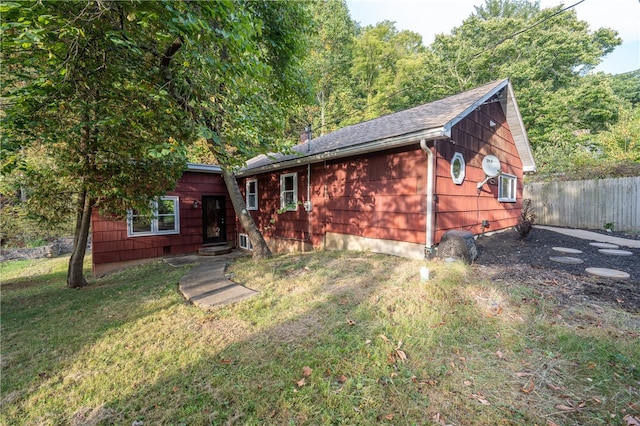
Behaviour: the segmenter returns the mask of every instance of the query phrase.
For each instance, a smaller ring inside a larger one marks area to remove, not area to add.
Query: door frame
[[[203,244],[223,244],[227,242],[226,198],[224,195],[208,195],[206,196],[202,196],[202,219],[203,225],[202,230]],[[218,201],[220,206],[218,210],[220,214],[220,221],[216,224],[220,229],[220,236],[216,237],[207,237],[207,230],[210,225],[209,217],[208,213],[210,204],[213,204],[214,210],[216,201]]]

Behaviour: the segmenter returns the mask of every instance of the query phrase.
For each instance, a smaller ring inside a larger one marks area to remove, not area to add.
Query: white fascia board
[[[376,152],[419,143],[420,139],[431,140],[439,139],[445,137],[450,137],[450,132],[443,127],[439,127],[409,134],[389,138],[338,149],[327,151],[320,153],[270,164],[251,169],[238,171],[235,175],[238,177],[262,173],[270,171],[335,159]]]
[[[203,173],[212,173],[217,174],[221,173],[221,167],[217,165],[200,164],[192,163],[187,163],[187,171]]]
[[[536,172],[536,167],[535,162],[524,124],[517,103],[513,89],[510,83],[507,85],[506,108],[503,103],[503,106],[508,124],[514,139],[515,145],[523,165],[523,172]]]

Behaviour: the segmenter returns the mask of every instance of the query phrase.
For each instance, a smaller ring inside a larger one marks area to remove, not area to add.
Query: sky
[[[485,0],[347,0],[351,18],[363,26],[372,25],[384,20],[395,21],[397,30],[411,30],[422,35],[424,45],[428,47],[433,41],[436,34],[449,34],[453,28],[458,26],[475,11],[473,5],[483,5]],[[640,0],[586,0],[575,7],[579,19],[587,21],[592,31],[602,27],[615,29],[623,40],[623,44],[617,47],[615,51],[605,57],[602,63],[595,70],[608,73],[617,74],[640,69]],[[553,7],[562,4],[569,6],[580,0],[569,0],[565,2],[558,0],[540,0],[541,8]]]

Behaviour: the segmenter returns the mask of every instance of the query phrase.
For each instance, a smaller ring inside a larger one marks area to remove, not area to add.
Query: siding
[[[447,230],[459,229],[470,230],[474,235],[482,232],[481,224],[483,220],[488,220],[490,224],[489,231],[502,229],[514,226],[520,214],[522,205],[523,177],[522,163],[519,156],[505,116],[498,102],[490,102],[469,114],[466,118],[453,127],[451,140],[436,141],[436,213],[436,243]],[[498,178],[489,180],[483,187],[479,195],[476,184],[484,180],[485,175],[482,169],[482,159],[487,155],[494,155],[501,161],[501,172],[516,176],[516,202],[498,202]],[[454,184],[451,178],[450,164],[455,152],[459,152],[463,155],[466,165],[465,181],[459,185]],[[496,124],[493,128],[490,124],[491,120]]]
[[[203,237],[203,229],[202,208],[193,209],[193,202],[197,200],[201,203],[203,195],[226,195],[227,225],[227,240],[232,243],[236,240],[235,221],[235,214],[225,186],[222,177],[217,174],[186,172],[178,182],[174,191],[169,191],[167,195],[179,195],[180,225],[180,234],[156,236],[127,237],[127,231],[126,220],[115,220],[100,216],[95,210],[92,217],[92,256],[93,272],[97,275],[103,272],[115,268],[114,264],[164,256],[194,252],[202,247]]]
[[[615,230],[626,231],[640,231],[640,176],[623,178],[577,181],[538,183],[530,183],[525,186],[524,197],[532,200],[532,205],[537,215],[537,223],[547,225],[578,228],[601,229],[608,223],[612,223]]]

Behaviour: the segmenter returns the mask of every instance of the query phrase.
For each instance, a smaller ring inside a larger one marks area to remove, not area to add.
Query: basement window
[[[453,157],[451,161],[451,176],[454,183],[458,185],[462,184],[465,178],[466,171],[465,169],[466,167],[463,155],[459,152],[456,152]]]
[[[129,209],[127,216],[127,235],[128,237],[176,234],[180,233],[179,218],[179,197],[175,196],[163,196],[151,202],[151,214],[143,214],[135,209]]]
[[[256,178],[251,180],[247,180],[246,185],[246,204],[247,210],[258,210],[258,182]]]
[[[239,233],[239,247],[246,250],[252,251],[253,249],[251,241],[247,234],[243,233]]]
[[[501,174],[498,178],[498,202],[516,202],[516,176],[505,174]]]
[[[281,210],[288,211],[296,211],[297,209],[298,190],[297,185],[297,173],[289,173],[287,174],[283,174],[280,176],[281,198]]]

